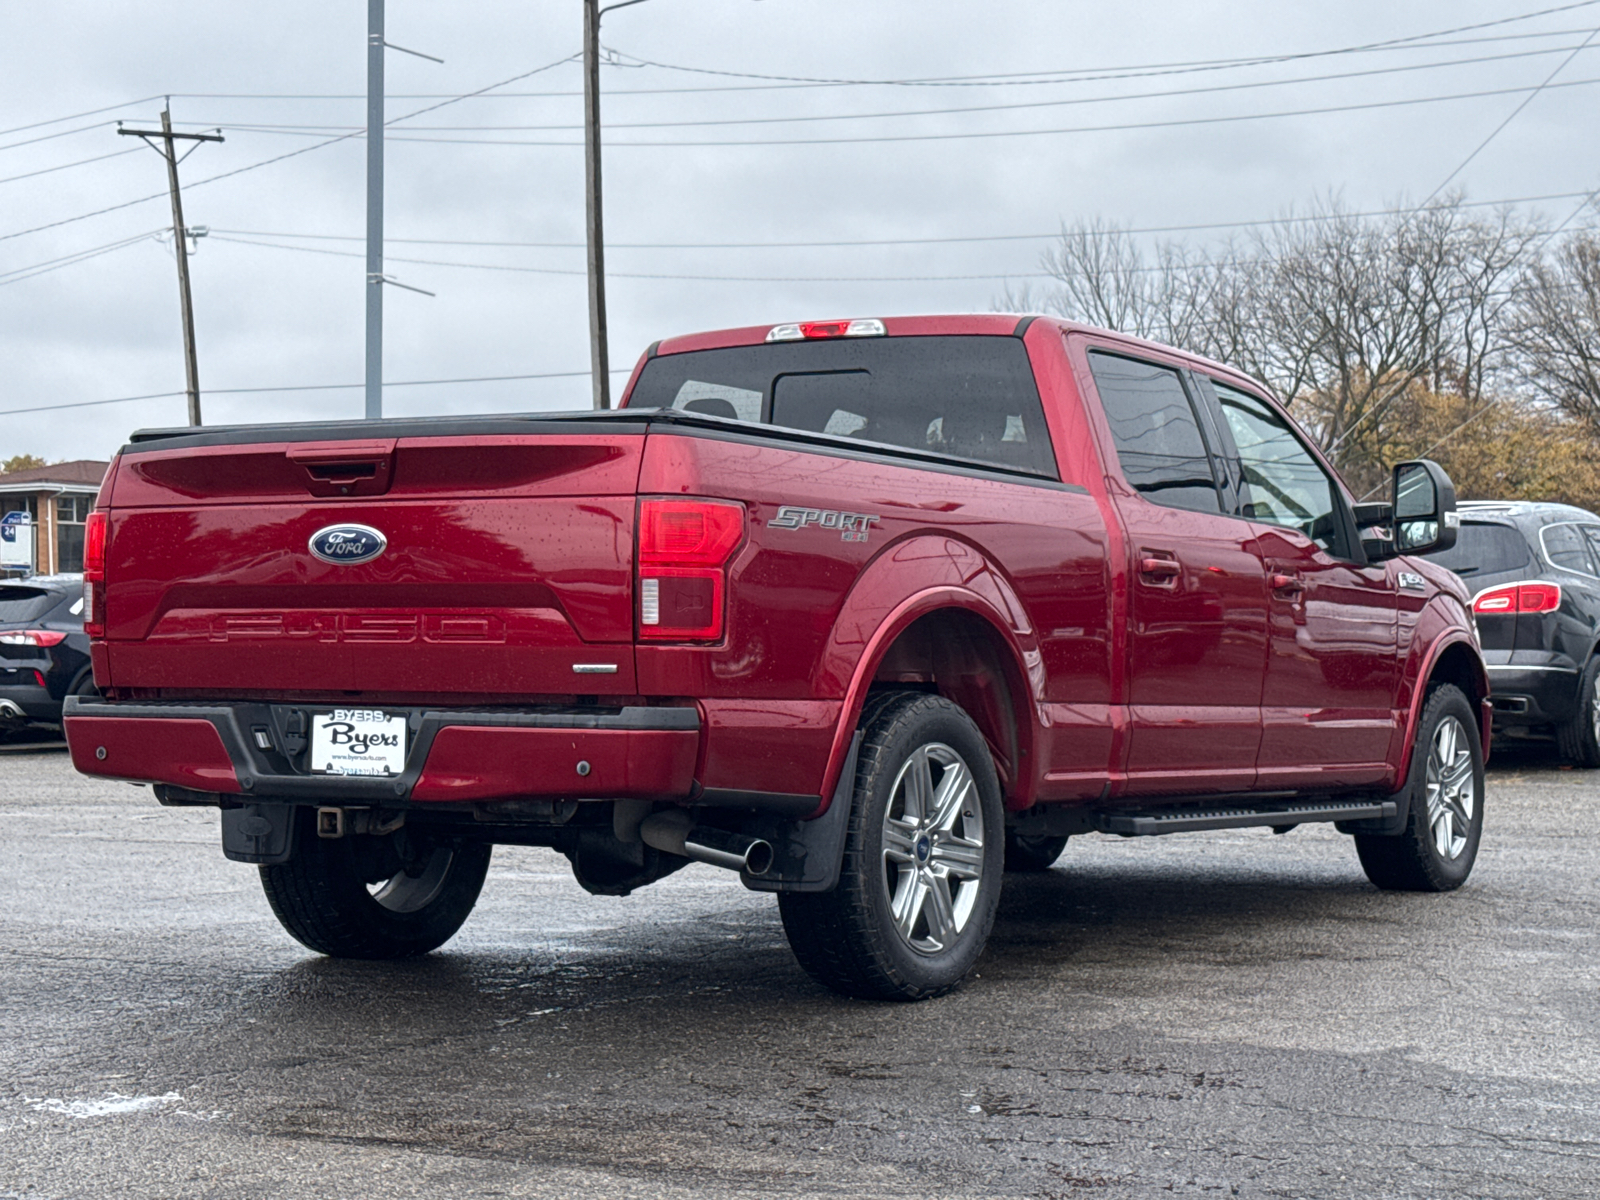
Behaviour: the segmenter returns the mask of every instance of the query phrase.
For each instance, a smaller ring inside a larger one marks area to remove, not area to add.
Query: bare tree
[[[1528,267],[1518,285],[1510,333],[1519,376],[1531,393],[1600,433],[1600,241],[1591,233],[1580,233],[1567,240],[1550,260],[1542,259]]]
[[[1468,217],[1457,194],[1422,208],[1375,217],[1354,215],[1335,199],[1320,200],[1306,217],[1287,218],[1205,253],[1166,239],[1145,250],[1126,229],[1097,220],[1068,227],[1042,260],[1055,282],[1043,293],[1008,295],[1010,301],[1180,346],[1244,369],[1290,402],[1337,462],[1377,458],[1407,395],[1418,387],[1476,398],[1504,350],[1509,282],[1541,231],[1506,209],[1487,219]]]

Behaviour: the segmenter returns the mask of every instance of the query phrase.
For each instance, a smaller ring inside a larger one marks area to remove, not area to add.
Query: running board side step
[[[1320,803],[1284,804],[1269,808],[1217,808],[1189,807],[1127,812],[1097,812],[1093,815],[1095,828],[1101,832],[1126,836],[1151,836],[1173,833],[1260,826],[1291,827],[1296,824],[1391,818],[1398,814],[1398,806],[1394,800],[1360,803]]]

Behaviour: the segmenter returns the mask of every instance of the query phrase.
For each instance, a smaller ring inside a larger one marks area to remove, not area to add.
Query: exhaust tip
[[[764,840],[754,840],[746,851],[744,871],[753,876],[765,875],[774,864],[775,855],[771,844]]]

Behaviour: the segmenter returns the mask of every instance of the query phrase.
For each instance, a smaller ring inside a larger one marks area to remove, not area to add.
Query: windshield
[[[660,356],[646,363],[628,406],[671,408],[750,423],[761,423],[950,456],[1056,478],[1054,458],[1030,364],[1020,339],[994,335],[819,340],[729,348]]]

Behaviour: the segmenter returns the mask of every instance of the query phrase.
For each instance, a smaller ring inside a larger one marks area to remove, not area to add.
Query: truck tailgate
[[[118,459],[110,489],[106,600],[106,687],[213,693],[398,694],[484,701],[535,695],[628,694],[634,690],[632,584],[636,484],[644,441],[641,426],[597,433],[485,434],[131,448]],[[357,561],[322,561],[309,547],[318,534],[343,525],[369,526],[387,541],[381,552]]]

